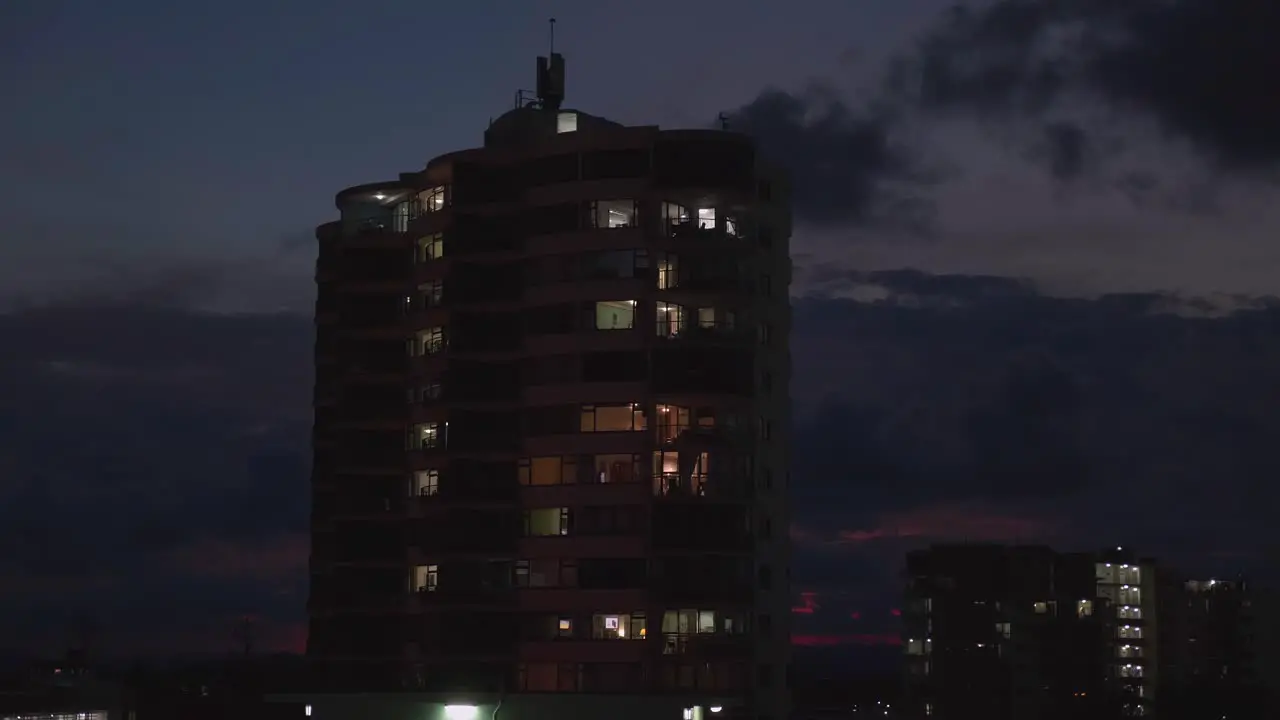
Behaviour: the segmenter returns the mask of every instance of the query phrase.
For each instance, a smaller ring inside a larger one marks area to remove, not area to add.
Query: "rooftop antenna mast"
[[[541,109],[554,112],[559,110],[565,95],[565,65],[563,56],[554,51],[555,29],[555,18],[549,18],[549,42],[551,50],[548,56],[537,58],[537,99],[538,105]]]
[[[721,130],[727,131],[729,128],[729,118],[727,114],[723,112],[718,114],[718,121]]]

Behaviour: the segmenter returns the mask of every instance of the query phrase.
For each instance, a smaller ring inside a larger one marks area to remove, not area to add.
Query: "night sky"
[[[546,51],[547,17],[557,16],[557,49],[568,57],[568,105],[628,123],[706,127],[722,112],[792,170],[796,191],[793,481],[797,644],[883,644],[892,633],[903,551],[946,540],[1047,542],[1071,550],[1125,544],[1200,574],[1248,572],[1279,581],[1280,540],[1270,513],[1280,502],[1280,93],[1280,4],[1243,0],[1009,0],[950,11],[942,0],[434,2],[402,0],[173,3],[156,0],[11,0],[0,4],[0,501],[0,650],[59,652],[77,618],[94,618],[104,653],[222,652],[236,645],[236,618],[257,617],[260,649],[301,649],[305,634],[313,227],[332,218],[336,190],[420,168],[431,156],[480,143],[484,127],[533,82],[533,57]]]

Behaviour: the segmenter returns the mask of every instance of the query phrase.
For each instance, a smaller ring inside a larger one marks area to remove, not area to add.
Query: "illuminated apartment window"
[[[646,638],[647,633],[645,612],[634,612],[626,614],[596,613],[592,619],[592,639],[621,640],[642,640]]]
[[[1079,618],[1088,617],[1093,615],[1093,601],[1089,600],[1081,600],[1077,602],[1077,614]]]
[[[1120,639],[1142,639],[1143,635],[1141,627],[1137,626],[1124,625],[1116,628],[1116,636]]]
[[[1124,664],[1117,667],[1117,675],[1122,678],[1142,678],[1144,675],[1143,670],[1143,666],[1135,664]]]
[[[662,203],[662,215],[664,223],[670,225],[677,225],[689,222],[690,218],[689,210],[685,207],[675,203],[667,202]]]
[[[442,447],[443,443],[443,436],[440,423],[421,423],[414,426],[411,430],[409,440],[410,450],[416,450],[430,449]]]
[[[674,441],[682,432],[691,428],[692,409],[688,407],[661,404],[657,406],[655,422],[657,430],[657,440],[662,443]]]
[[[418,263],[423,263],[438,259],[444,256],[444,242],[442,234],[438,233],[424,237],[418,239],[416,245],[416,259]]]
[[[528,486],[545,486],[577,483],[578,468],[576,456],[545,456],[541,457],[524,458],[519,461],[518,472],[520,484]]]
[[[439,482],[440,474],[438,469],[415,471],[413,478],[413,494],[416,496],[433,496],[439,494]]]
[[[1036,602],[1033,607],[1035,614],[1048,614],[1049,606],[1047,602]]]
[[[435,564],[428,565],[420,565],[414,568],[413,579],[413,588],[417,593],[435,592],[439,586],[439,566]]]
[[[653,455],[654,483],[654,493],[659,496],[680,495],[698,497],[705,496],[707,491],[709,453],[699,453],[693,467],[687,468],[688,474],[680,473],[679,453],[675,451],[655,451]]]
[[[425,356],[437,354],[444,351],[447,345],[444,327],[431,327],[418,332],[412,342],[411,354],[415,356]]]
[[[679,274],[679,263],[678,256],[672,253],[668,253],[658,262],[657,273],[657,285],[658,289],[671,289],[678,286]]]
[[[557,116],[557,133],[565,133],[576,132],[578,129],[578,115],[573,112],[560,112]]]
[[[445,186],[437,186],[425,190],[419,193],[418,197],[421,209],[426,213],[436,212],[444,208],[446,204],[446,190]]]
[[[633,200],[593,201],[591,209],[592,228],[600,229],[615,229],[636,227],[637,203]]]
[[[593,467],[592,481],[600,483],[628,483],[637,481],[640,477],[639,464],[640,455],[630,454],[603,454],[592,457]]]
[[[738,223],[736,219],[726,216],[722,220],[726,236],[727,235],[733,237],[741,237]]]
[[[698,225],[699,229],[713,229],[716,225],[716,210],[713,208],[698,208]]]
[[[525,535],[529,537],[541,537],[564,536],[569,534],[571,525],[571,513],[569,508],[564,507],[548,508],[525,511]]]
[[[1137,605],[1141,604],[1141,592],[1139,588],[1135,586],[1121,586],[1118,595],[1118,602],[1123,605]]]
[[[617,301],[600,301],[595,304],[595,327],[599,330],[622,330],[634,328],[636,301],[632,300],[619,300]]]
[[[677,337],[686,327],[686,313],[684,307],[677,304],[658,301],[656,305],[655,315],[657,336],[662,337]]]
[[[615,405],[587,405],[582,407],[580,425],[581,432],[613,432],[639,431],[647,429],[647,420],[644,410],[637,403]]]
[[[392,214],[392,228],[394,232],[406,232],[410,221],[414,214],[414,205],[410,202],[400,202],[393,207]]]
[[[1118,658],[1127,659],[1135,658],[1139,659],[1143,657],[1143,647],[1136,645],[1125,644],[1117,647],[1116,650]]]
[[[1135,565],[1119,565],[1116,575],[1119,583],[1124,584],[1137,585],[1141,583],[1141,571],[1139,566]]]
[[[1142,619],[1142,613],[1140,607],[1130,606],[1119,606],[1117,609],[1117,619],[1123,619],[1138,620]]]
[[[573,635],[573,622],[572,618],[566,617],[560,617],[557,621],[556,633],[558,637],[565,638],[571,638]]]

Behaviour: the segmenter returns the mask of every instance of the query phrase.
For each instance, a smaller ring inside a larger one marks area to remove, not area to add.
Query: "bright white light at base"
[[[478,714],[478,707],[473,705],[448,705],[444,707],[444,714],[447,720],[473,720]]]
[[[312,706],[308,704],[308,705],[305,706],[304,711],[305,716],[310,717],[312,714]]]
[[[720,706],[712,706],[709,708],[711,713],[718,713],[722,711],[722,707]]]

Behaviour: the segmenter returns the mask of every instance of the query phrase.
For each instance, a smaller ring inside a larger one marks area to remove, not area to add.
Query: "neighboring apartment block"
[[[1003,720],[1052,720],[1058,718],[1150,716],[1156,704],[1159,671],[1155,564],[1119,548],[1099,553],[1059,553],[1043,546],[951,545],[910,553],[907,559],[907,590],[903,618],[907,703],[906,718],[985,718]]]

